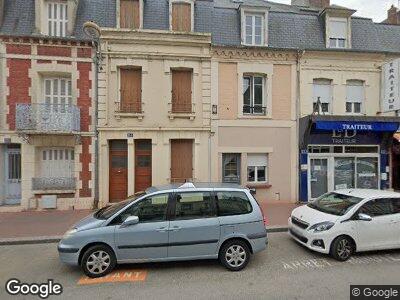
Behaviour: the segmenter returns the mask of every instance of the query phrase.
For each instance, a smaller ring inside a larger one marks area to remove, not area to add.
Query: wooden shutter
[[[120,101],[120,112],[138,113],[142,113],[141,104],[141,71],[140,67],[135,69],[120,69],[120,73],[121,87],[120,92],[121,96]]]
[[[120,0],[120,27],[123,28],[127,28],[138,29],[140,26],[140,19],[139,0]]]
[[[191,113],[192,111],[192,70],[173,70],[172,73],[172,112],[177,113]]]
[[[184,182],[192,179],[193,175],[193,140],[187,140],[178,139],[174,140],[171,140],[171,182]]]
[[[190,32],[191,30],[191,4],[185,3],[174,3],[172,6],[172,30],[175,31],[181,31]]]

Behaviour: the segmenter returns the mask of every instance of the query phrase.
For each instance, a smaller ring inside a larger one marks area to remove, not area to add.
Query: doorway
[[[127,140],[111,140],[109,146],[109,183],[109,202],[118,202],[126,199],[128,195],[127,196],[128,168],[128,157]]]
[[[20,204],[21,200],[21,152],[20,145],[14,144],[5,146],[4,167],[4,181],[5,185],[4,194],[5,195],[4,200],[4,205],[16,205]]]
[[[171,142],[171,183],[183,183],[187,181],[193,180],[193,140],[189,139],[172,139]]]
[[[152,185],[152,145],[151,140],[135,140],[135,193],[142,191],[144,191]]]

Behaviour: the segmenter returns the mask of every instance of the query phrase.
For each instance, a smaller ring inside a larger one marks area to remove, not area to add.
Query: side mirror
[[[372,221],[372,217],[368,215],[363,213],[359,213],[357,217],[358,220],[363,221]]]
[[[252,196],[255,196],[256,194],[256,188],[250,188],[249,190]]]
[[[139,223],[139,217],[137,216],[130,216],[122,223],[121,227],[126,227],[134,225],[138,223]]]

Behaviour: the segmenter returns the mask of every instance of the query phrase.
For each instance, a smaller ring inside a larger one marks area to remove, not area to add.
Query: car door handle
[[[169,231],[167,227],[163,227],[155,229],[159,232],[165,232]]]
[[[178,226],[174,226],[170,228],[170,231],[178,231],[182,228]]]
[[[395,220],[391,220],[392,225],[393,224],[396,224],[400,222],[400,221]]]

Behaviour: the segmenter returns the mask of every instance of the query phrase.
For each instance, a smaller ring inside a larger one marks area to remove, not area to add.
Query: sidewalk
[[[92,212],[89,210],[74,210],[62,211],[53,210],[49,211],[30,211],[14,213],[0,213],[0,244],[12,244],[54,242],[59,240],[62,236],[74,223]],[[267,219],[267,229],[274,231],[286,230],[287,220],[292,210],[299,205],[291,203],[275,203],[273,204],[262,204],[261,206]]]

